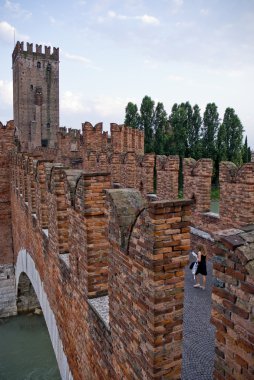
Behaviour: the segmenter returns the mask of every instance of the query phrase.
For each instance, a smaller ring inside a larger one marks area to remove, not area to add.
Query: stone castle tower
[[[46,46],[43,54],[41,45],[36,45],[36,52],[33,51],[33,44],[27,43],[27,50],[24,50],[24,43],[17,42],[12,55],[13,75],[13,94],[14,122],[16,130],[16,134],[20,142],[22,151],[30,151],[37,147],[54,147],[56,142],[56,135],[59,125],[59,48],[54,48],[51,54],[51,48]]]

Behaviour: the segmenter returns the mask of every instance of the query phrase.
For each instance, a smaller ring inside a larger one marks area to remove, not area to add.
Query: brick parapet
[[[178,199],[178,188],[179,166],[179,156],[168,156],[156,155],[156,193],[159,200],[172,199]]]
[[[109,298],[110,308],[109,314],[111,331],[113,340],[113,349],[117,349],[120,355],[116,359],[115,365],[117,374],[119,378],[124,368],[124,378],[145,378],[149,379],[162,378],[180,379],[182,353],[181,349],[182,339],[184,268],[188,260],[188,254],[190,247],[190,239],[189,230],[191,201],[159,202],[153,202],[146,209],[140,193],[135,190],[109,190],[108,195],[110,215],[109,236],[112,247],[110,258]]]
[[[138,154],[144,154],[144,132],[136,129],[130,128],[126,126],[113,123],[112,122],[110,126],[111,140],[111,148],[113,153],[118,153],[135,152]]]
[[[86,254],[81,262],[84,272],[85,279],[87,286],[87,297],[97,297],[107,294],[108,288],[108,265],[109,243],[107,238],[108,230],[108,215],[105,203],[105,195],[104,190],[111,188],[111,181],[109,173],[92,173],[90,174],[83,174],[77,182],[74,198],[75,206],[75,210],[81,211],[83,218],[86,246]]]
[[[242,167],[238,168],[231,162],[222,162],[220,165],[220,216],[223,223],[230,226],[239,227],[243,226],[247,224],[254,223],[254,208],[249,206],[254,204],[254,164],[253,162],[245,164]]]
[[[36,44],[36,47],[34,52],[33,49],[33,44],[27,42],[27,48],[25,51],[24,46],[24,42],[20,42],[18,40],[13,51],[12,58],[12,62],[14,63],[18,55],[22,55],[22,56],[26,57],[29,55],[32,57],[40,58],[41,59],[45,59],[49,58],[54,60],[59,61],[59,48],[57,48],[53,47],[53,51],[51,54],[51,47],[49,46],[45,46],[44,49],[44,54],[42,51],[42,45],[40,45]]]
[[[91,151],[98,153],[104,152],[107,151],[108,147],[108,134],[107,132],[103,132],[103,124],[101,123],[96,124],[93,128],[92,123],[86,122],[82,124],[83,140],[83,145],[84,153],[86,154],[90,152]]]
[[[213,267],[213,275],[216,281],[212,291],[212,312],[211,321],[216,328],[215,351],[214,380],[238,379],[243,380],[253,378],[254,348],[253,305],[254,283],[254,263],[253,230],[250,232],[243,232],[232,235],[221,236],[214,252]]]
[[[183,194],[186,199],[195,199],[194,210],[197,212],[205,212],[210,211],[211,193],[211,183],[212,173],[213,167],[212,160],[208,159],[201,159],[197,161],[191,158],[185,158],[183,161],[183,175],[184,181]]]
[[[12,171],[11,162],[9,155],[10,152],[15,149],[14,140],[14,121],[10,121],[4,126],[0,121],[0,232],[0,265],[13,263],[12,233],[11,228],[11,208],[10,185]]]

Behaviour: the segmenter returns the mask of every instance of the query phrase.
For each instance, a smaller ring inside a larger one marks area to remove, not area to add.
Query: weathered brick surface
[[[47,146],[54,148],[56,141],[56,133],[59,126],[59,49],[54,48],[51,54],[51,47],[46,47],[43,54],[41,45],[36,45],[36,51],[33,51],[33,44],[27,43],[27,50],[24,49],[24,43],[17,42],[12,56],[13,70],[13,88],[14,110],[14,117],[16,132],[19,138],[20,147],[22,151],[32,150],[36,147]]]
[[[0,264],[9,264],[13,262],[12,239],[11,222],[10,185],[11,169],[10,160],[8,154],[14,147],[14,123],[11,121],[5,126],[0,123]]]
[[[179,165],[179,156],[156,156],[156,160],[157,188],[156,192],[158,199],[178,199],[178,187]]]
[[[119,210],[119,204],[112,202],[109,215],[106,208],[104,188],[110,188],[110,176],[105,173],[84,174],[80,171],[26,157],[22,158],[13,154],[12,165],[16,167],[13,178],[12,195],[12,212],[16,214],[12,222],[15,257],[21,248],[25,248],[31,255],[42,280],[52,309],[54,313],[71,370],[75,379],[163,378],[179,379],[181,368],[181,353],[183,298],[183,267],[187,264],[190,241],[188,226],[190,221],[190,201],[168,202],[156,202],[146,208],[139,192],[132,190],[119,190],[119,192],[127,192],[133,200],[131,211],[120,198],[122,222],[118,225],[116,220]],[[109,331],[88,303],[88,298],[106,294],[109,287],[110,308]],[[112,218],[110,237],[119,232],[117,240],[111,239],[112,246],[109,260],[109,248],[107,236],[109,216]],[[69,253],[69,266],[60,259],[63,253]],[[28,194],[27,201],[21,194],[21,188]],[[16,187],[16,183],[26,183],[26,185]],[[33,213],[32,208],[33,198],[35,201]],[[124,346],[128,340],[129,347]]]
[[[188,230],[190,215],[190,201],[162,202],[155,202],[147,209],[143,209],[144,205],[140,194],[134,190],[109,190],[110,220],[109,230],[112,247],[110,258],[109,298],[110,308],[109,314],[113,341],[113,348],[119,352],[113,363],[119,379],[124,373],[124,378],[140,379],[145,378],[150,379],[161,378],[180,379],[182,352],[181,348],[182,342],[183,292],[184,276],[183,269],[188,260],[188,253],[190,246],[190,238]]]
[[[195,211],[199,212],[203,212],[210,211],[210,203],[212,168],[212,160],[208,159],[200,159],[198,162],[191,158],[187,158],[183,160],[184,190],[184,196],[188,199],[194,198],[195,202]]]
[[[230,238],[221,236],[218,248],[215,253],[213,271],[214,277],[220,281],[213,287],[212,298],[212,312],[211,321],[216,327],[217,331],[216,338],[215,363],[214,380],[236,379],[243,380],[253,378],[254,350],[254,326],[253,299],[254,289],[253,285],[254,265],[253,243],[249,243],[251,234],[254,239],[254,232],[251,233],[241,233],[235,237],[231,236]],[[242,240],[243,244],[239,246],[236,242]],[[249,265],[247,269],[245,265]]]
[[[244,165],[238,169],[233,163],[227,162],[221,162],[220,167],[220,215],[223,222],[228,225],[239,227],[248,224],[254,223],[254,210],[250,205],[254,204],[254,163],[252,162]]]

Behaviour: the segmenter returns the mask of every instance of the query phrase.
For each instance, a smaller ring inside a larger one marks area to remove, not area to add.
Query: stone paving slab
[[[212,264],[208,261],[207,266],[208,275],[207,276],[207,285],[205,290],[192,287],[195,283],[191,271],[188,265],[185,269],[185,287],[184,310],[183,350],[182,380],[213,380],[214,353],[215,345],[215,327],[210,323],[211,307],[212,268]]]

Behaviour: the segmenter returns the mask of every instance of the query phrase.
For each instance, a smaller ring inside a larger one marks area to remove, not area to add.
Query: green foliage
[[[154,132],[153,128],[154,116],[154,102],[150,97],[146,96],[145,96],[142,101],[140,109],[140,130],[144,130],[145,136],[145,152],[149,153],[154,151],[153,150],[153,146]]]
[[[124,124],[132,128],[139,128],[140,126],[140,118],[137,105],[131,102],[129,102],[126,107],[125,112],[125,119]]]
[[[219,164],[222,161],[231,161],[238,165],[251,161],[251,149],[248,147],[247,136],[244,144],[242,143],[243,137],[243,127],[233,108],[226,108],[222,124],[220,121],[217,107],[214,102],[207,105],[202,119],[198,105],[191,106],[189,102],[179,104],[175,103],[172,108],[170,115],[168,116],[164,108],[164,104],[159,101],[155,108],[155,103],[149,96],[145,96],[142,101],[139,112],[137,105],[130,102],[127,105],[125,111],[125,125],[143,130],[145,135],[145,153],[154,152],[161,155],[179,155],[181,164],[184,157],[191,157],[197,160],[201,158],[211,158],[214,162],[213,184],[218,182]],[[182,187],[182,170],[180,166],[179,181],[179,186]]]
[[[245,163],[249,162],[249,155],[248,148],[247,137],[246,135],[244,146],[243,144],[242,151],[242,159],[243,163]]]
[[[166,132],[168,128],[168,119],[167,114],[162,103],[159,102],[156,107],[154,117],[154,142],[153,147],[154,145],[154,151],[156,154],[163,155],[164,153],[165,142],[166,136]]]
[[[202,137],[202,156],[204,157],[213,159],[215,162],[217,153],[216,148],[217,135],[219,126],[219,115],[217,110],[217,106],[213,103],[209,103],[206,107],[203,118]]]
[[[225,127],[226,133],[226,137],[227,159],[233,162],[238,165],[242,165],[242,147],[243,131],[243,127],[238,117],[235,113],[234,109],[230,108],[226,108],[223,120],[223,124]]]
[[[211,200],[219,200],[220,196],[220,191],[218,187],[214,187],[214,185],[211,190]]]

